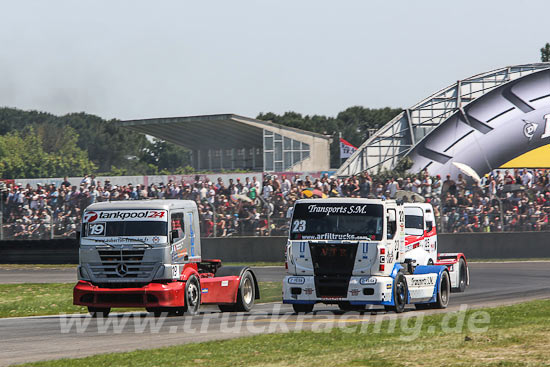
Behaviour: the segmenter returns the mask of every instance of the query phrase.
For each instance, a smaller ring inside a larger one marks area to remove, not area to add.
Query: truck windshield
[[[290,231],[290,240],[308,239],[331,240],[381,240],[383,232],[383,206],[376,204],[323,203],[300,203],[295,206]]]
[[[91,236],[103,236],[107,237],[112,236],[167,236],[167,222],[163,221],[111,221],[107,222],[103,222],[85,223],[84,233],[86,237]]]

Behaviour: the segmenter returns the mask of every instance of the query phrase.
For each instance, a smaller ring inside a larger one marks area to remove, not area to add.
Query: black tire
[[[314,305],[315,304],[292,304],[293,309],[295,313],[310,313],[313,311]]]
[[[242,275],[240,283],[237,297],[236,310],[242,312],[247,312],[251,310],[254,305],[256,295],[255,292],[256,286],[254,278],[249,270]]]
[[[394,304],[396,305],[390,306],[385,306],[386,311],[393,311],[397,313],[403,313],[406,305],[408,301],[408,289],[405,277],[403,273],[399,272],[396,276],[394,281],[393,294]]]
[[[241,277],[238,291],[237,296],[237,302],[233,305],[220,305],[218,306],[221,312],[247,312],[251,310],[254,305],[254,303],[256,296],[256,291],[255,293],[256,286],[254,278],[250,271],[245,271]]]
[[[109,314],[111,310],[111,308],[102,308],[92,307],[88,307],[88,311],[93,318],[100,317],[108,317]]]
[[[201,300],[201,292],[200,283],[198,279],[195,275],[191,275],[186,282],[185,289],[185,306],[177,311],[181,311],[182,313],[186,311],[190,315],[195,315],[199,313],[200,304]]]
[[[458,263],[458,272],[459,276],[458,283],[458,287],[452,289],[453,292],[463,292],[465,291],[468,280],[468,275],[467,266],[465,260],[461,257]]]
[[[450,293],[450,279],[448,271],[445,270],[441,275],[437,294],[436,301],[433,305],[434,308],[444,309],[448,306]]]

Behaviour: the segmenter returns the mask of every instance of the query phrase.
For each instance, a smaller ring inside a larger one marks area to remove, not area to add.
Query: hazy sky
[[[459,79],[504,66],[540,61],[540,48],[550,40],[550,1],[506,1],[500,0],[452,1],[345,1],[237,1],[111,1],[8,1],[0,0],[0,106],[42,110],[57,114],[83,111],[104,117],[124,119],[222,113],[235,113],[253,117],[258,113],[272,111],[278,113],[293,110],[301,113],[334,115],[351,105],[408,107]]]

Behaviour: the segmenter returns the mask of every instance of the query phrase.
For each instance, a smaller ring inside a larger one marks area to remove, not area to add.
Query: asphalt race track
[[[316,312],[302,320],[292,313],[291,307],[277,303],[256,305],[250,314],[220,313],[214,307],[203,307],[200,315],[193,317],[186,316],[154,319],[145,313],[133,313],[113,314],[107,319],[93,319],[86,315],[66,316],[50,316],[0,319],[0,365],[51,359],[78,357],[99,353],[127,351],[210,340],[231,338],[262,333],[312,329],[319,330],[336,326],[366,325],[380,317],[397,317],[397,314],[383,312],[343,313],[335,306],[316,306]],[[550,262],[509,262],[505,263],[470,263],[471,286],[462,294],[452,293],[449,310],[457,310],[465,305],[471,308],[509,304],[531,299],[550,298]],[[47,282],[74,281],[74,269],[42,269],[38,270],[2,269],[0,273],[0,282]],[[284,275],[283,267],[255,268],[261,281],[280,281]],[[411,316],[419,311],[411,311],[400,315]]]

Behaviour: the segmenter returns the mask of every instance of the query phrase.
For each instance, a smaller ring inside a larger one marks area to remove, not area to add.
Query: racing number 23
[[[293,223],[293,228],[292,230],[294,233],[303,232],[306,230],[306,221],[304,220],[295,220]]]

